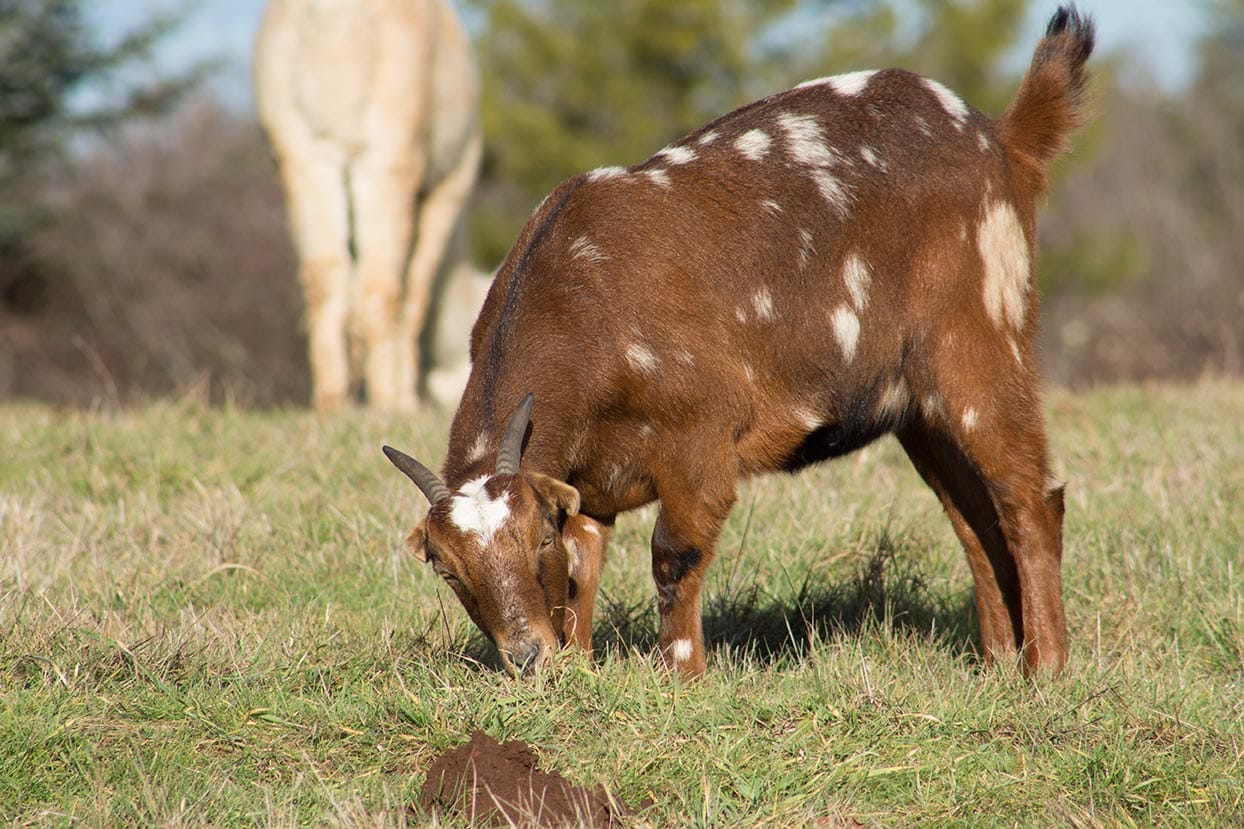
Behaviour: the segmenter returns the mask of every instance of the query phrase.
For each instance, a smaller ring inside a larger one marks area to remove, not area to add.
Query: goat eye
[[[551,532],[546,533],[541,542],[541,547],[545,548],[552,545],[555,539],[555,533]]]

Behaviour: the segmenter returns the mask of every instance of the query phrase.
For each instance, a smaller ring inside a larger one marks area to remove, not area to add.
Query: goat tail
[[[1045,35],[1037,45],[1029,68],[1012,103],[996,122],[996,131],[1018,172],[1029,176],[1035,193],[1045,193],[1048,164],[1065,149],[1067,137],[1084,119],[1087,77],[1085,66],[1095,44],[1095,28],[1091,18],[1081,15],[1074,5],[1061,6],[1049,22]]]

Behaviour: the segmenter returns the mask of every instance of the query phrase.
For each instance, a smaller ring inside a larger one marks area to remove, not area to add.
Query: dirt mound
[[[515,740],[502,744],[478,729],[466,744],[444,752],[430,766],[417,804],[427,813],[457,813],[482,824],[511,825],[522,827],[619,827],[630,810],[620,801],[611,797],[601,784],[589,789],[573,785],[561,775],[540,770],[536,756],[528,744]]]

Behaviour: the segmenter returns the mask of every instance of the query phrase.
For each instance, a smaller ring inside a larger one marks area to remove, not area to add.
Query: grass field
[[[651,509],[623,518],[611,546],[594,662],[569,652],[537,680],[522,684],[500,673],[450,591],[403,552],[403,536],[426,509],[421,496],[379,453],[384,441],[438,463],[449,417],[434,418],[425,428],[361,413],[320,420],[307,413],[209,410],[189,400],[116,413],[85,413],[19,405],[0,406],[0,818],[10,825],[426,825],[430,817],[408,812],[431,757],[478,729],[537,745],[544,765],[582,784],[602,783],[627,802],[653,801],[634,821],[640,826],[1244,825],[1244,383],[1210,382],[1050,395],[1049,409],[1057,472],[1069,481],[1064,580],[1072,643],[1072,667],[1063,677],[1031,685],[1011,669],[981,669],[968,568],[939,507],[891,440],[803,474],[745,484],[705,592],[711,673],[700,683],[681,683],[653,663],[655,610],[648,568]]]

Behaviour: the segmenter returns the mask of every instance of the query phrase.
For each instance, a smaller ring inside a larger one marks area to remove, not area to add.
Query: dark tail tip
[[[1095,45],[1096,33],[1092,19],[1081,14],[1074,4],[1059,7],[1050,20],[1046,30],[1046,37],[1054,37],[1066,34],[1070,35],[1078,46],[1076,57],[1081,61],[1087,60]]]

